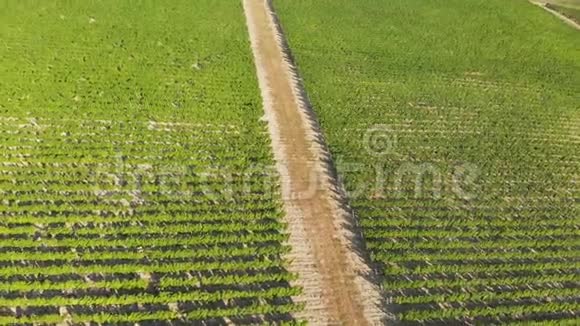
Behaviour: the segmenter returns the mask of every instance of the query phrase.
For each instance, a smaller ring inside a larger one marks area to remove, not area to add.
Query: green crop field
[[[341,226],[333,230],[332,243],[305,241],[298,255],[291,256],[279,178],[275,165],[241,0],[116,1],[112,0],[64,1],[0,0],[0,325],[136,325],[299,324],[304,303],[321,314],[341,308],[335,290],[316,288],[335,278],[320,274],[321,248],[345,248],[343,258],[358,254],[344,243]],[[577,325],[580,312],[580,96],[579,32],[541,8],[521,0],[272,0],[294,59],[364,237],[364,242],[379,277],[384,308],[404,324],[527,324]],[[282,65],[274,58],[261,66],[266,83],[283,95],[268,105],[271,130],[295,108],[283,76],[266,74]],[[305,279],[299,279],[286,256],[308,262]],[[578,15],[577,0],[554,0],[570,16]],[[357,285],[347,292],[364,305],[374,304]],[[266,30],[254,36],[264,43],[261,55],[275,48]],[[293,216],[298,232],[318,219]],[[288,171],[310,171],[295,168],[301,158],[277,148],[290,159]],[[252,27],[267,26],[257,4]],[[333,189],[325,189],[319,200],[340,201]],[[318,203],[286,198],[293,209]],[[299,283],[320,293],[304,299]],[[335,273],[346,287],[352,270]],[[366,269],[349,261],[343,265],[358,271]],[[306,126],[304,138],[319,140]],[[304,141],[279,134],[282,141]],[[339,318],[360,318],[350,311]],[[375,307],[364,306],[364,318]]]
[[[302,309],[289,298],[301,290],[288,285],[296,276],[286,270],[282,254],[288,251],[276,176],[268,172],[272,160],[265,122],[260,121],[263,111],[241,3],[237,0],[153,1],[30,1],[10,0],[0,2],[0,324],[25,324],[86,323],[146,325],[206,323],[294,323],[289,313]]]
[[[549,324],[576,324],[580,306],[580,216],[578,212],[580,160],[580,113],[578,87],[580,80],[579,32],[538,7],[520,0],[454,0],[436,1],[414,0],[317,0],[274,0],[274,4],[300,74],[348,192],[350,203],[362,225],[366,244],[380,273],[386,307],[404,322],[443,324],[455,323],[542,322]]]

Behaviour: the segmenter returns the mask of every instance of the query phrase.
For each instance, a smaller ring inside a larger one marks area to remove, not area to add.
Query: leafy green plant
[[[496,324],[554,318],[554,324],[570,322],[578,313],[577,268],[579,225],[577,177],[580,173],[578,133],[580,118],[576,85],[580,85],[578,32],[527,1],[483,0],[458,0],[436,1],[412,0],[378,1],[321,0],[317,1],[274,0],[274,6],[311,103],[348,194],[348,200],[361,224],[366,244],[383,277],[384,296],[404,323],[467,324]]]

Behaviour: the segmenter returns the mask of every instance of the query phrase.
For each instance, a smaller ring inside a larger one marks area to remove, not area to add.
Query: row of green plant
[[[301,310],[303,306],[291,302],[302,290],[293,284],[296,276],[286,270],[287,239],[277,175],[272,172],[273,161],[262,105],[241,1],[179,0],[168,3],[141,1],[130,3],[110,0],[69,3],[61,0],[40,4],[8,0],[0,12],[0,215],[0,324],[166,324],[170,322],[189,324],[236,321],[297,325],[288,314]]]
[[[526,1],[472,0],[424,1],[420,0],[362,1],[331,0],[309,1],[275,0],[273,2],[299,72],[355,214],[359,220],[367,247],[382,276],[385,301],[395,303],[393,311],[404,323],[491,324],[513,321],[532,321],[548,314],[555,320],[570,321],[579,309],[577,285],[579,219],[577,177],[580,172],[577,132],[580,121],[575,85],[580,85],[580,65],[578,61],[577,31],[563,24],[548,13]]]

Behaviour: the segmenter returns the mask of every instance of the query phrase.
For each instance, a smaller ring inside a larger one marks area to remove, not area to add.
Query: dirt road
[[[295,300],[305,302],[306,308],[302,316],[314,324],[367,325],[380,323],[381,313],[379,307],[380,295],[376,286],[366,279],[371,270],[354,251],[353,235],[346,229],[350,223],[346,212],[339,209],[340,203],[336,202],[336,194],[332,189],[334,182],[326,170],[324,162],[327,158],[312,119],[301,97],[291,64],[285,57],[282,38],[267,0],[243,0],[262,94],[278,170],[282,179],[282,188],[292,249],[290,270],[299,274],[298,284],[304,288],[304,294]]]

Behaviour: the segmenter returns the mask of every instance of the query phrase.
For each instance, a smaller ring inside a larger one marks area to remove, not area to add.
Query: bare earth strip
[[[305,304],[305,310],[295,316],[300,319],[304,319],[315,325],[379,325],[390,319],[382,309],[383,305],[376,278],[362,247],[362,239],[354,218],[346,206],[342,189],[333,172],[331,160],[314,115],[302,89],[299,77],[285,51],[286,45],[270,3],[266,0],[243,0],[267,120],[278,171],[281,176],[283,196],[292,250],[289,256],[290,263],[289,270],[299,275],[296,285],[304,289],[303,294],[294,299]]]
[[[532,3],[538,6],[551,13],[562,20],[567,24],[579,30],[580,30],[580,24],[579,24],[575,21],[565,16],[559,12],[548,7],[545,2],[535,1],[536,0],[531,0]]]

